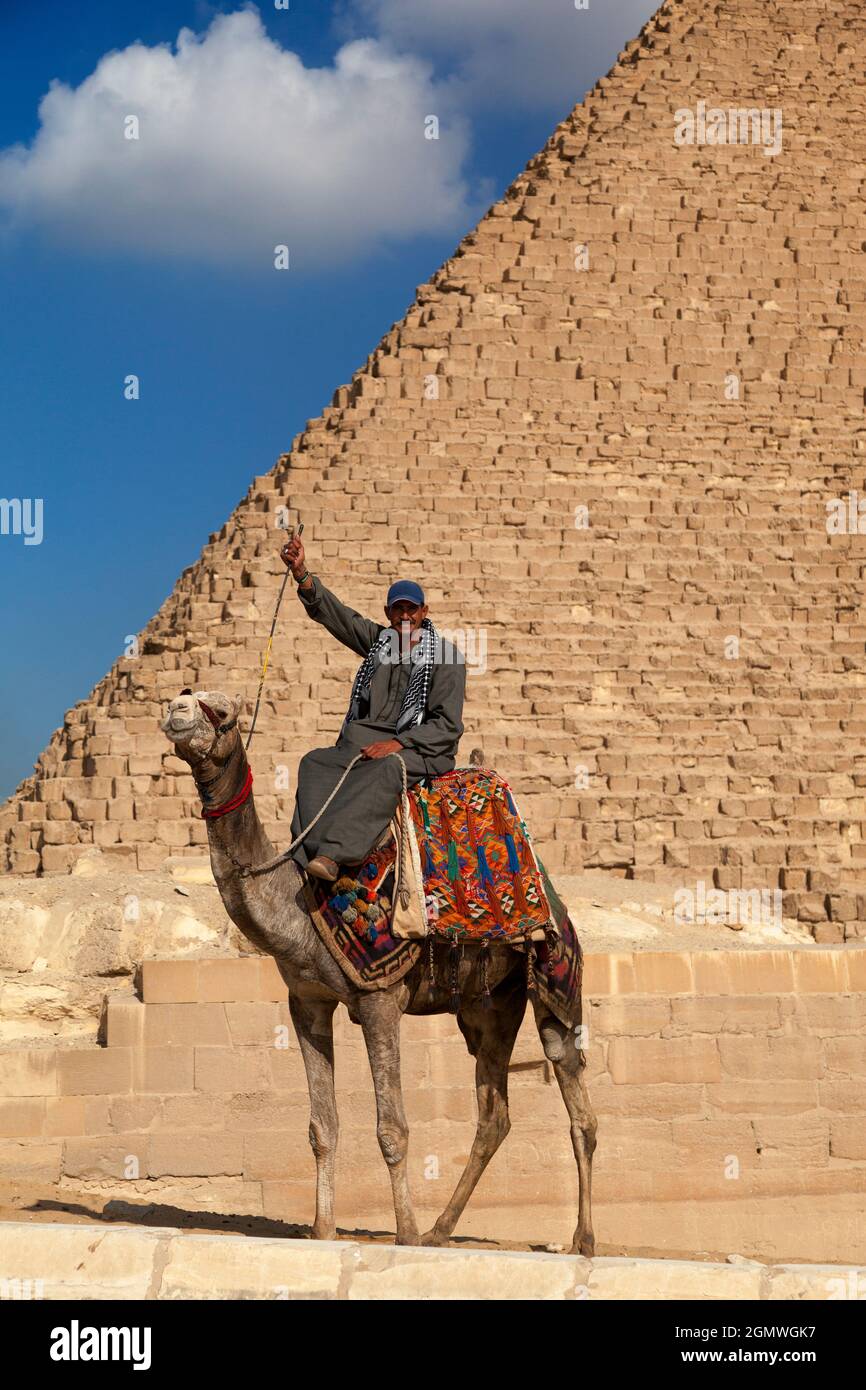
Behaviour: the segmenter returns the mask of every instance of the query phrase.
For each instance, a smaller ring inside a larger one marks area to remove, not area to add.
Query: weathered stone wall
[[[587,959],[588,1078],[600,1125],[594,1179],[598,1242],[637,1253],[734,1253],[763,1260],[865,1261],[862,1213],[866,1183],[865,1049],[866,949],[850,947],[785,951],[642,952],[592,956]],[[185,1209],[258,1214],[296,1223],[313,1219],[314,1164],[308,1141],[308,1095],[300,1053],[288,1022],[284,988],[269,958],[144,962],[142,999],[108,998],[105,1047],[0,1050],[0,1170],[5,1181],[59,1182],[76,1190],[151,1200]],[[524,1022],[509,1077],[513,1129],[482,1179],[458,1232],[500,1239],[568,1244],[576,1220],[576,1176],[565,1109],[530,1020]],[[402,1063],[410,1140],[410,1179],[420,1218],[432,1221],[446,1203],[467,1158],[475,1126],[474,1065],[451,1017],[403,1020]],[[340,1008],[336,1016],[336,1070],[341,1130],[337,1180],[337,1216],[339,1227],[393,1230],[389,1183],[376,1140],[373,1090],[360,1031]]]
[[[90,842],[142,868],[205,842],[188,773],[169,753],[156,727],[164,702],[183,686],[240,688],[252,699],[278,581],[279,508],[303,517],[311,567],[351,605],[377,615],[386,584],[399,572],[423,578],[436,623],[485,635],[487,672],[470,677],[463,759],[475,743],[513,784],[550,870],[602,866],[620,874],[785,890],[786,908],[828,942],[866,933],[862,688],[864,684],[863,541],[858,532],[827,534],[827,502],[866,488],[864,194],[866,151],[866,12],[859,0],[670,0],[431,280],[353,378],[213,536],[142,635],[140,656],[118,661],[90,698],[70,711],[30,778],[0,812],[8,866],[20,872],[65,870]],[[282,618],[253,753],[258,805],[276,842],[287,840],[295,762],[304,749],[335,737],[357,659],[319,638],[290,596]],[[782,149],[772,157],[756,144],[676,146],[675,112],[701,103],[724,109],[756,106],[783,113]]]
[[[729,1265],[694,1261],[582,1257],[536,1252],[379,1247],[366,1243],[250,1238],[219,1234],[189,1235],[171,1228],[101,1228],[95,1241],[92,1226],[57,1223],[0,1222],[0,1280],[6,1280],[8,1299],[87,1300],[99,1299],[292,1300],[553,1300],[826,1301],[861,1297],[866,1270],[815,1264],[764,1266],[751,1260]]]

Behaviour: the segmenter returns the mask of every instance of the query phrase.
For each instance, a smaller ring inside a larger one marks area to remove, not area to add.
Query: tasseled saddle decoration
[[[478,879],[489,901],[498,927],[504,934],[506,927],[505,920],[500,902],[496,893],[494,879],[487,862],[484,846],[479,841],[470,807],[467,801],[465,813],[470,844],[475,853]]]
[[[418,804],[422,818],[424,838],[423,847],[423,858],[422,871],[426,879],[435,875],[435,865],[430,850],[429,839],[431,828],[426,796],[418,792],[417,796]]]
[[[537,988],[535,976],[534,961],[535,944],[528,935],[525,939],[526,957],[527,995],[534,997],[537,993]]]
[[[460,954],[460,947],[456,939],[452,939],[449,951],[449,973],[450,979],[449,1010],[453,1013],[459,1012],[460,1002],[459,978],[458,973]]]
[[[444,795],[440,801],[439,815],[441,836],[443,844],[447,846],[447,877],[453,885],[455,902],[458,912],[468,917],[468,906],[462,881],[456,843],[454,837],[447,805],[447,799]]]
[[[530,874],[534,872],[535,866],[532,854],[527,837],[524,830],[524,835],[521,841],[520,860],[522,869]]]
[[[494,788],[491,792],[490,800],[493,822],[497,833],[501,836],[506,847],[508,871],[511,875],[516,908],[519,912],[529,914],[529,908],[523,888],[521,864],[510,828]]]
[[[502,933],[504,934],[506,930],[506,923],[502,908],[495,890],[495,886],[491,877],[489,881],[484,884],[486,894],[495,918],[497,925]]]
[[[489,1010],[492,1006],[492,999],[489,984],[489,971],[490,949],[488,940],[484,939],[481,946],[480,953],[481,979],[482,983],[481,1006],[483,1010]]]
[[[553,974],[556,966],[559,949],[559,943],[556,931],[552,928],[548,928],[546,932],[547,958],[546,956],[545,966],[548,976]]]
[[[363,886],[360,880],[343,874],[333,886],[338,890],[330,900],[330,908],[338,912],[343,922],[352,928],[357,935],[365,937],[370,943],[375,943],[381,933],[387,928],[388,922],[387,914],[390,908],[390,900],[386,897],[379,897],[374,889]]]
[[[478,878],[483,886],[494,881],[486,857],[484,846],[479,842],[473,818],[468,802],[465,811],[466,821],[470,845],[475,853]]]

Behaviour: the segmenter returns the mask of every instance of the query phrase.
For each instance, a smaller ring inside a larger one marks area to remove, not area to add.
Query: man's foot
[[[339,872],[339,866],[335,861],[325,855],[318,855],[307,864],[307,872],[317,878],[331,882],[337,879]]]

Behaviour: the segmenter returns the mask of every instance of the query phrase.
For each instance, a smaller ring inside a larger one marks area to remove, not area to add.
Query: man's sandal
[[[336,862],[326,856],[318,855],[307,864],[307,872],[315,877],[332,883],[339,875],[339,867]]]

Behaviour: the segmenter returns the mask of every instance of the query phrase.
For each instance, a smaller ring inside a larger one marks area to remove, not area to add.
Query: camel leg
[[[411,1201],[407,1174],[408,1127],[403,1102],[400,1069],[399,1029],[402,1015],[394,999],[383,991],[360,996],[357,1008],[371,1069],[377,1106],[377,1137],[390,1177],[395,1213],[397,1245],[418,1245],[419,1233]]]
[[[526,992],[521,988],[502,998],[494,998],[494,1008],[484,1011],[478,1003],[460,1011],[457,1020],[471,1054],[477,1058],[475,1079],[478,1113],[477,1128],[468,1160],[449,1203],[430,1231],[422,1237],[422,1245],[446,1245],[482,1174],[510,1130],[507,1091],[508,1066],[526,1007]]]
[[[298,1038],[307,1077],[310,1099],[309,1139],[316,1160],[316,1213],[312,1234],[315,1239],[336,1239],[336,1228],[334,1214],[334,1176],[339,1125],[334,1086],[333,1016],[337,1001],[304,998],[290,992],[289,1000],[290,1014]]]
[[[578,1170],[579,1195],[578,1220],[570,1253],[591,1257],[595,1251],[591,1217],[591,1178],[592,1156],[595,1149],[597,1124],[584,1079],[585,1055],[577,1045],[579,1038],[534,998],[536,1022],[546,1057],[551,1063],[569,1115],[572,1144]]]

